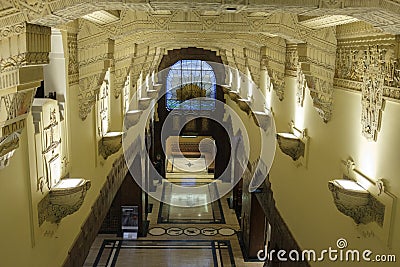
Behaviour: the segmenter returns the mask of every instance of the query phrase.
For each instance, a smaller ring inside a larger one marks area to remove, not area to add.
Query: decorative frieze
[[[23,66],[47,64],[49,63],[49,53],[51,49],[50,41],[51,33],[51,29],[47,27],[23,23],[25,24],[20,24],[1,30],[2,37],[6,39],[9,47],[7,49],[3,48],[0,52],[1,56],[0,63],[0,72],[14,70]],[[14,37],[18,35],[18,39]]]
[[[381,37],[380,39],[369,42],[366,40],[352,40],[340,42],[338,48],[336,56],[335,83],[336,86],[347,88],[354,90],[361,91],[362,85],[364,79],[366,64],[372,51],[375,51],[374,56],[376,59],[376,64],[383,76],[384,97],[399,99],[397,93],[400,88],[400,62],[398,53],[396,50],[399,44],[394,37],[386,36],[386,38]]]

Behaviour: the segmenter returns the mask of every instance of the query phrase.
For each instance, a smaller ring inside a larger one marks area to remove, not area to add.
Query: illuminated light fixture
[[[65,178],[60,180],[38,204],[38,213],[39,225],[43,224],[44,220],[53,223],[59,223],[63,218],[76,212],[81,206],[83,202],[87,192],[91,186],[91,182],[87,180],[80,178]]]
[[[137,124],[138,123],[143,112],[142,110],[130,110],[126,112],[125,118],[125,122],[124,124],[126,129],[127,129]]]
[[[149,107],[152,100],[151,98],[147,97],[145,98],[143,98],[139,99],[139,109],[144,110],[148,108]]]
[[[147,90],[147,95],[148,97],[153,99],[157,97],[158,95],[158,90]]]
[[[155,90],[159,91],[161,89],[162,85],[163,84],[154,83],[156,84],[151,85],[153,86],[153,90]]]
[[[253,119],[255,123],[258,127],[260,127],[265,131],[267,131],[271,125],[271,117],[272,115],[270,113],[258,111],[253,111],[252,114]]]
[[[350,159],[342,161],[345,169],[342,179],[335,179],[328,182],[328,187],[332,194],[334,203],[339,211],[345,215],[351,217],[358,226],[356,229],[362,233],[371,233],[379,238],[383,241],[390,247],[392,242],[393,218],[396,197],[386,190],[384,179],[372,179],[368,177],[359,170],[356,169],[353,161]]]
[[[297,129],[294,125],[293,120],[290,124],[291,132],[287,133],[277,133],[277,138],[278,144],[282,152],[287,155],[291,157],[293,160],[306,167],[308,152],[308,138],[306,129],[302,130]]]
[[[195,135],[184,135],[180,137],[184,138],[196,138],[199,136]]]
[[[104,159],[106,159],[111,155],[119,151],[119,150],[122,146],[122,138],[123,132],[107,132],[102,138],[99,142],[99,154],[103,156]]]
[[[96,11],[89,14],[83,16],[83,18],[95,23],[103,25],[110,23],[116,22],[120,20],[120,12],[117,10],[110,11],[104,10],[99,10],[101,11]]]
[[[329,189],[332,193],[335,205],[340,212],[352,218],[356,224],[367,224],[374,221],[381,225],[383,224],[384,210],[384,206],[375,199],[371,197],[370,193],[355,181],[353,180],[338,179],[331,181],[329,181],[328,186]]]

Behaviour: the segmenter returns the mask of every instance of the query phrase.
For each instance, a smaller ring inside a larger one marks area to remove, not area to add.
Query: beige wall
[[[270,178],[277,206],[283,217],[302,249],[315,249],[319,251],[330,247],[335,248],[337,239],[342,238],[348,239],[349,249],[369,249],[375,253],[396,254],[400,258],[400,205],[394,214],[393,249],[387,248],[385,244],[376,237],[365,238],[361,235],[352,219],[339,212],[334,204],[331,192],[328,189],[328,181],[334,179],[342,177],[341,165],[340,161],[349,157],[353,158],[358,169],[371,178],[385,178],[388,182],[388,190],[396,196],[400,195],[399,165],[400,155],[398,150],[400,143],[398,132],[400,125],[398,118],[400,111],[400,104],[391,101],[387,101],[377,142],[368,142],[361,134],[361,95],[357,93],[336,89],[334,93],[334,110],[332,119],[328,124],[323,123],[312,105],[312,101],[307,88],[305,96],[304,108],[295,108],[295,88],[294,78],[286,78],[285,98],[281,103],[273,93],[272,103],[278,132],[287,132],[289,128],[287,124],[290,120],[296,120],[296,109],[300,112],[304,112],[304,126],[308,131],[310,138],[308,168],[296,167],[291,158],[283,154],[278,147],[270,174]],[[344,266],[342,262],[332,263],[328,262],[311,263],[312,266]],[[392,262],[374,266],[398,266]],[[350,266],[365,266],[365,263],[354,263]],[[301,124],[301,116],[297,115],[296,124]]]

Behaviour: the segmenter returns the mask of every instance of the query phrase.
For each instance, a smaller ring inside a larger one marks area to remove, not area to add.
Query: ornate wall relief
[[[316,110],[325,123],[329,122],[332,116],[333,108],[333,83],[322,79],[307,75],[304,76],[307,82],[307,85],[310,91],[310,95],[313,101],[313,105]]]
[[[383,97],[395,100],[400,100],[400,62],[398,49],[400,41],[394,36],[383,35],[385,36],[372,37],[360,39],[349,39],[339,40],[336,56],[335,86],[357,91],[362,91],[365,72],[365,61],[369,60],[370,50],[375,48],[379,62],[376,62],[380,70],[383,75]]]
[[[364,62],[366,68],[364,72],[363,78],[362,89],[362,115],[361,119],[362,127],[362,134],[369,140],[377,140],[377,134],[379,130],[383,105],[383,96],[384,74],[382,71],[382,67],[380,63],[382,54],[380,53],[379,49],[375,48],[371,48],[368,52],[366,56],[366,60]]]
[[[79,104],[79,115],[82,120],[85,120],[87,116],[91,111],[92,107],[96,102],[96,97],[100,89],[102,78],[104,74],[102,73],[98,73],[84,78],[80,78],[79,83],[79,92],[78,96]]]
[[[261,59],[260,63],[261,65],[261,69],[266,69],[272,85],[273,89],[281,102],[284,98],[285,80],[284,81],[285,73],[285,67],[286,49],[286,45],[284,40],[280,38],[271,38],[271,43],[267,46],[263,46],[260,51],[261,55]]]
[[[59,107],[57,101],[55,100],[45,98],[41,99],[36,98],[33,103],[32,112],[35,129],[36,156],[37,160],[37,191],[43,193],[55,186],[59,181],[65,171],[62,166],[63,153],[61,145],[62,138]]]
[[[11,158],[16,150],[19,146],[19,137],[25,125],[25,119],[30,111],[34,95],[36,90],[34,89],[30,89],[0,96],[0,124],[1,128],[0,137],[0,169],[7,167]]]
[[[77,34],[68,32],[67,36],[68,50],[68,56],[69,54],[68,61],[68,72],[69,84],[75,84],[79,82],[79,75],[78,54]]]
[[[296,73],[296,103],[300,106],[302,107],[304,102],[305,91],[307,84],[306,86],[306,81],[305,76],[302,71],[300,65],[298,65]]]

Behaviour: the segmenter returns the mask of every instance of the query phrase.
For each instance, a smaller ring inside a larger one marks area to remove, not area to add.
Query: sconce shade
[[[356,181],[344,179],[337,179],[335,180],[329,181],[328,186],[329,189],[332,193],[335,205],[340,212],[352,218],[356,224],[367,224],[371,222],[376,221],[379,225],[383,225],[384,213],[384,205],[376,199],[365,189],[356,182]]]
[[[278,133],[277,136],[277,140],[280,148],[283,153],[289,156],[295,161],[299,159],[302,155],[304,158],[305,147],[305,143],[303,143],[301,139],[295,135],[291,133]]]
[[[265,132],[271,125],[271,115],[265,112],[257,111],[253,111],[252,114],[253,119],[255,123],[258,127],[261,127]]]
[[[141,110],[130,110],[126,112],[125,119],[125,128],[127,129],[137,124],[143,111]]]
[[[158,90],[147,90],[147,96],[150,98],[156,98],[158,94]]]
[[[151,98],[145,97],[147,98],[143,98],[139,99],[139,109],[144,110],[148,108],[152,100]]]
[[[59,181],[50,191],[45,197],[38,205],[38,209],[39,225],[41,225],[44,221],[48,221],[52,223],[59,223],[63,218],[76,212],[81,206],[83,202],[87,192],[91,186],[91,182],[87,180],[80,178],[64,178]]]
[[[122,146],[122,138],[123,132],[107,132],[102,138],[99,142],[99,151],[100,155],[102,155],[104,159],[106,159],[111,155],[119,151],[119,150]]]

